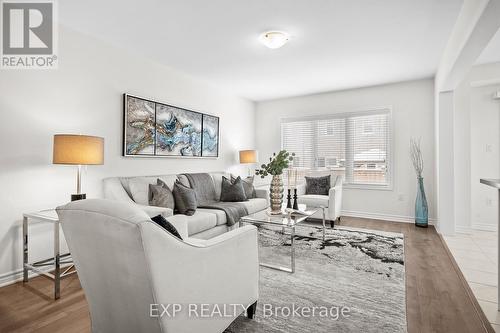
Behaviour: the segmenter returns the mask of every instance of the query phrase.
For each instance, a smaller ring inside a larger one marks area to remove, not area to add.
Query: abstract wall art
[[[125,137],[125,151],[126,155],[154,155],[155,135],[155,103],[139,98],[129,96],[125,102],[126,106]]]
[[[123,152],[124,156],[185,157],[218,157],[219,143],[219,118],[214,116],[130,95],[124,93],[124,145]]]
[[[219,128],[219,119],[220,118],[204,114],[203,115],[203,127],[202,150],[202,156],[213,157],[218,157]]]
[[[156,155],[163,156],[201,156],[201,142],[202,120],[203,114],[194,112],[167,105],[156,103]]]

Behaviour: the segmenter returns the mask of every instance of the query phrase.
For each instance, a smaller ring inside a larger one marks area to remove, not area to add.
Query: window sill
[[[394,190],[392,184],[386,185],[365,184],[364,184],[343,184],[343,188],[346,189],[368,190],[390,191]]]

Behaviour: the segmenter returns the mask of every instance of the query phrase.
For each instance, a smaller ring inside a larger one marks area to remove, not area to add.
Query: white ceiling
[[[500,62],[500,31],[499,29],[488,45],[482,53],[476,62],[476,64],[483,64],[496,62]]]
[[[261,100],[380,84],[433,76],[462,4],[462,0],[246,0],[141,0],[65,0],[59,2],[59,17],[62,24],[120,47],[141,53],[168,66],[220,86],[237,95],[254,100]],[[261,32],[272,29],[283,30],[293,35],[291,41],[281,49],[271,50],[258,43],[257,37]]]

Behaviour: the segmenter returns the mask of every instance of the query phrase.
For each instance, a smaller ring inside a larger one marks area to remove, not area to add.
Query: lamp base
[[[83,200],[86,199],[86,194],[84,193],[82,194],[72,194],[71,197],[71,201]]]

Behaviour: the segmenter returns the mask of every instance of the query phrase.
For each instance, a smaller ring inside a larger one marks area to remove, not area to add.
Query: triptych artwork
[[[165,157],[169,156],[178,157],[182,156],[199,157],[218,157],[219,139],[219,118],[217,117],[157,102],[138,97],[124,94],[124,156],[152,156]]]

